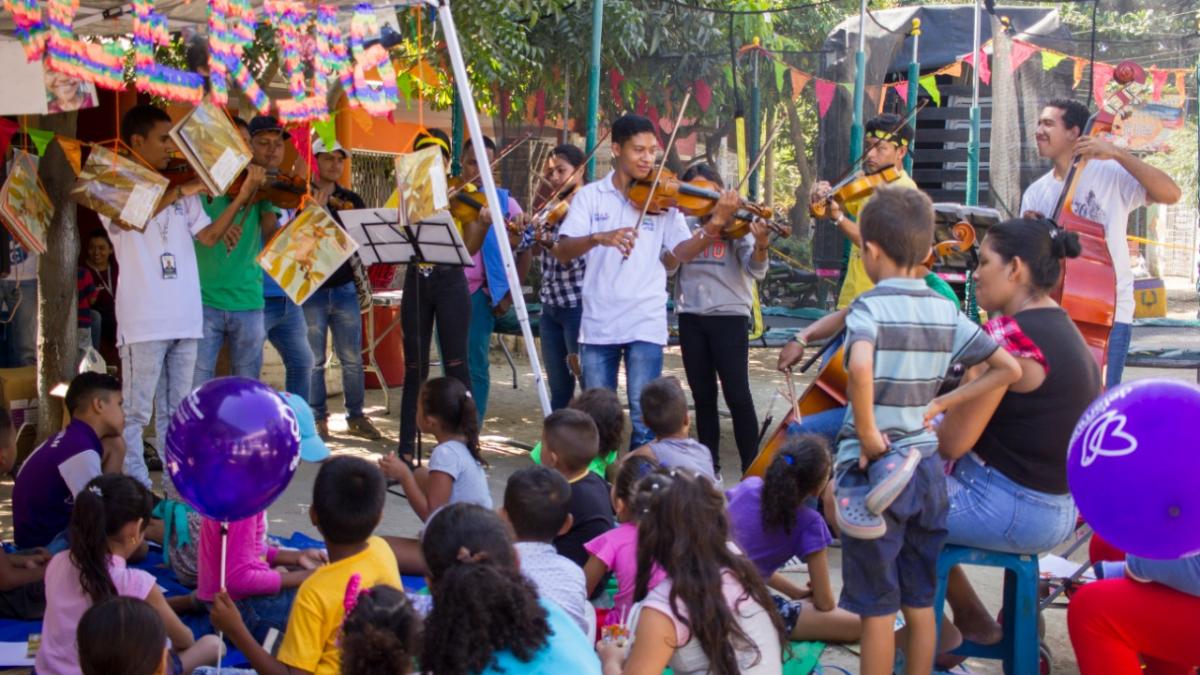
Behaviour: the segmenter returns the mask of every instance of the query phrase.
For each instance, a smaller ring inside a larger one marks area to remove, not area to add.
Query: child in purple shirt
[[[87,372],[77,375],[68,387],[65,402],[72,418],[63,430],[50,438],[31,453],[17,474],[13,489],[14,541],[19,549],[49,547],[54,554],[66,548],[66,540],[61,536],[67,528],[76,494],[92,479],[104,473],[121,473],[124,459],[122,433],[124,426],[121,384],[116,378],[106,374]]]
[[[613,607],[600,626],[623,623],[629,616],[633,601],[637,570],[637,516],[634,506],[633,492],[638,481],[659,466],[655,461],[638,455],[629,455],[619,464],[611,496],[619,524],[617,528],[608,531],[588,541],[584,546],[589,556],[584,568],[589,597],[593,594],[596,588],[611,571],[617,577],[618,589],[613,599]],[[653,588],[665,577],[665,573],[656,566],[651,576],[649,588]]]
[[[821,515],[803,504],[807,497],[819,495],[829,479],[831,464],[830,453],[823,438],[815,435],[803,435],[789,441],[768,467],[764,478],[749,477],[727,492],[728,511],[733,538],[771,588],[788,596],[790,601],[775,596],[776,605],[793,640],[811,640],[831,642],[855,642],[861,636],[861,622],[858,616],[837,607],[832,587],[826,550],[831,540],[829,529]],[[792,557],[798,557],[808,565],[809,589],[803,590],[777,571]]]

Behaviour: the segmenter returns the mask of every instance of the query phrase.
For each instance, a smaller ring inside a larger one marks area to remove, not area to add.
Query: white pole
[[[221,545],[221,549],[219,575],[219,589],[222,593],[226,591],[226,568],[227,554],[228,522],[220,522]],[[223,658],[225,654],[223,631],[218,631],[218,660],[216,666],[216,674],[221,675],[222,665]]]
[[[979,107],[979,85],[980,81],[979,72],[981,56],[979,52],[981,48],[981,15],[980,0],[975,0],[974,5],[974,11],[973,38],[972,42],[974,53],[974,62],[972,82],[972,98],[971,105],[973,109]]]
[[[472,146],[492,218],[491,229],[498,241],[513,300],[513,305],[520,324],[538,395],[544,415],[549,415],[551,411],[550,402],[531,329],[527,310],[521,290],[522,284],[517,272],[512,254],[491,168],[487,157],[477,110],[465,67],[456,28],[448,0],[428,3],[437,8],[454,74],[455,84],[462,105],[464,118],[473,141]]]

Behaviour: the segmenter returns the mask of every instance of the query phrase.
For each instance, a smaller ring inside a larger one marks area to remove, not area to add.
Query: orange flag
[[[1080,59],[1074,59],[1074,81],[1073,88],[1077,88],[1082,81],[1085,64],[1084,60]]]
[[[793,68],[790,71],[790,75],[792,91],[792,97],[794,101],[797,98],[813,76]]]
[[[63,151],[75,174],[78,175],[81,170],[81,142],[76,139],[66,138],[60,135],[56,137]]]

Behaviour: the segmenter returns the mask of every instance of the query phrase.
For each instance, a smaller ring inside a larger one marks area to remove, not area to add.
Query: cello
[[[800,371],[805,373],[834,346],[838,345],[832,356],[821,367],[815,379],[799,397],[794,399],[790,410],[761,449],[743,476],[763,476],[777,453],[786,443],[790,427],[794,424],[798,425],[804,416],[839,408],[845,408],[848,404],[848,375],[844,363],[844,347],[835,340],[829,340],[821,350],[801,366]],[[973,225],[963,220],[950,227],[953,239],[936,243],[924,264],[928,266],[948,255],[969,251],[976,243],[976,235]]]
[[[1109,336],[1115,320],[1116,288],[1116,274],[1107,242],[1105,225],[1075,214],[1074,197],[1086,161],[1077,157],[1072,160],[1052,217],[1059,226],[1078,235],[1082,250],[1080,257],[1065,259],[1059,282],[1051,294],[1080,330],[1090,351],[1103,371],[1106,364]],[[1128,61],[1117,65],[1113,79],[1121,86],[1107,97],[1102,108],[1090,117],[1081,136],[1090,136],[1111,132],[1119,120],[1132,114],[1131,106],[1139,101],[1135,86],[1146,82],[1146,73],[1138,64]]]

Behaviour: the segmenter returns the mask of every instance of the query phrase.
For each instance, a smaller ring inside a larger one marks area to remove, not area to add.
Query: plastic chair
[[[939,633],[943,616],[948,576],[952,567],[960,564],[1003,568],[1005,572],[1002,615],[1003,639],[998,644],[986,646],[966,641],[951,653],[958,655],[1002,661],[1005,675],[1039,675],[1040,669],[1038,623],[1038,592],[1039,570],[1037,556],[1003,553],[947,544],[940,555],[937,566],[938,582],[934,605]]]

